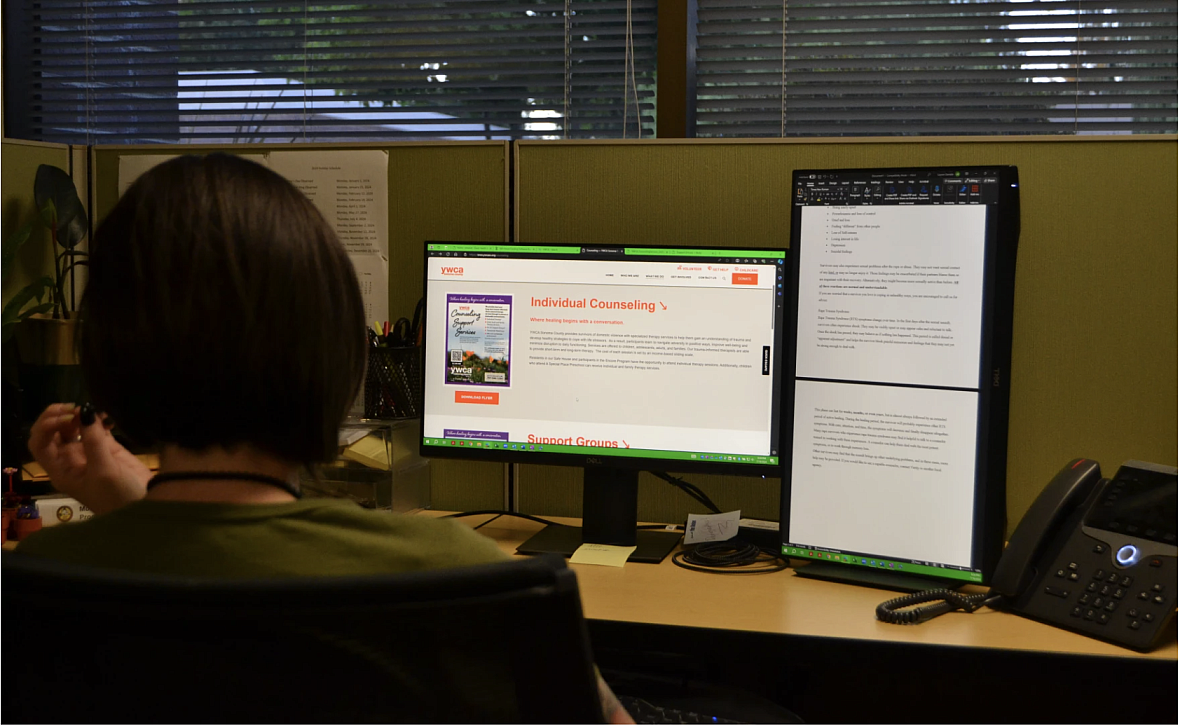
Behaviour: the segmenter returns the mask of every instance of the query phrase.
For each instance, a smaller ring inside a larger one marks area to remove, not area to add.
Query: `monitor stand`
[[[956,589],[965,584],[961,581],[923,577],[890,571],[820,562],[809,562],[794,568],[796,576],[827,580],[856,585],[903,592],[917,592],[935,589]]]
[[[569,558],[584,542],[624,546],[636,546],[636,550],[628,557],[628,562],[659,563],[680,543],[682,532],[637,530],[638,471],[601,467],[586,466],[584,470],[583,495],[583,527],[550,525],[521,544],[516,551],[521,554],[557,553]]]

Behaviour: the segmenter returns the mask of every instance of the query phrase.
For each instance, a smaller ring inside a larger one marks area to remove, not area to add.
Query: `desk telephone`
[[[890,600],[878,607],[878,618],[891,622],[920,622],[958,607],[972,612],[985,604],[1142,652],[1153,649],[1175,615],[1177,600],[1177,468],[1128,460],[1111,479],[1103,479],[1098,462],[1075,458],[1060,471],[1035,500],[1012,535],[991,580],[991,590],[985,595],[963,596],[949,591],[934,591]],[[898,608],[933,600],[946,602],[902,612]]]

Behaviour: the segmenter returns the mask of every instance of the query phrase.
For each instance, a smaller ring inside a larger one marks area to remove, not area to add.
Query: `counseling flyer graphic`
[[[447,331],[446,338],[447,354],[446,383],[451,384],[508,387],[510,383],[511,320],[512,295],[464,294],[447,294]]]

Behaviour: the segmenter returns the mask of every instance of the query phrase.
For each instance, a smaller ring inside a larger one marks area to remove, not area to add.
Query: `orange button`
[[[466,391],[459,390],[455,392],[455,403],[498,405],[499,399],[499,392]]]
[[[737,285],[758,285],[758,273],[733,273],[732,280],[732,284]]]

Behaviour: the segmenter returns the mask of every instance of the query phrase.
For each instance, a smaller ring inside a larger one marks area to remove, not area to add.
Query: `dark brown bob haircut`
[[[162,163],[141,176],[127,191],[98,228],[91,243],[90,278],[80,305],[80,359],[91,400],[138,443],[169,443],[191,450],[247,444],[291,462],[309,464],[334,458],[339,427],[356,396],[363,377],[366,349],[363,303],[353,266],[340,241],[312,203],[286,179],[258,164],[229,154],[184,156]]]

